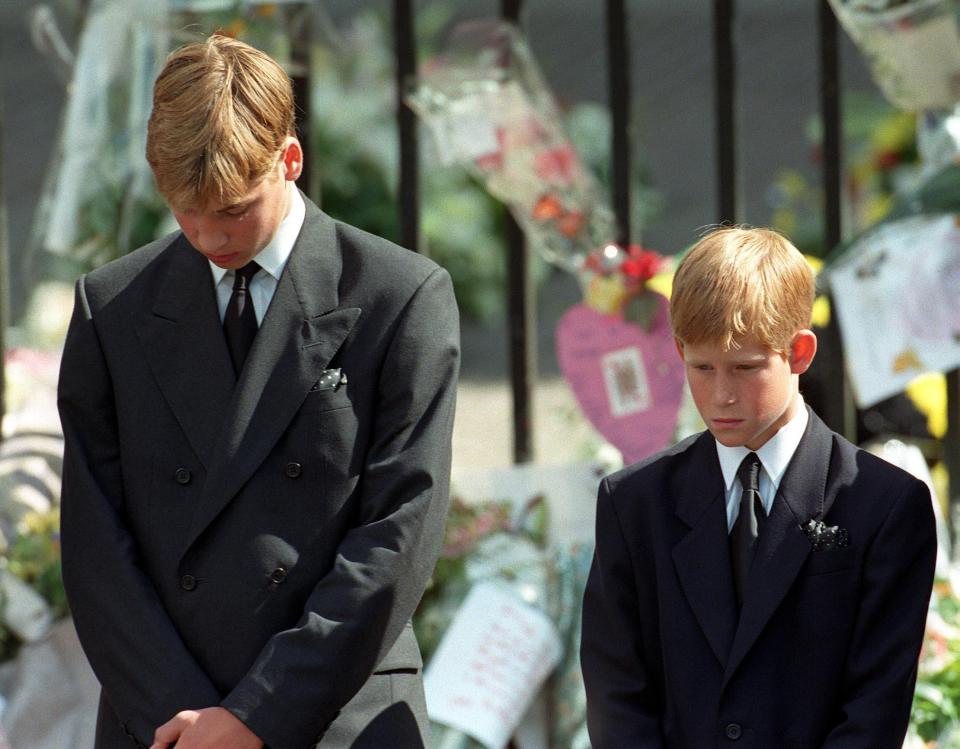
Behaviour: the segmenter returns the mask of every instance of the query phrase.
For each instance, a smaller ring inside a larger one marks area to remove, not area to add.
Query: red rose
[[[638,245],[631,245],[628,250],[628,257],[620,266],[621,273],[629,279],[638,283],[643,283],[654,277],[660,269],[663,263],[663,258],[654,251],[646,250]]]

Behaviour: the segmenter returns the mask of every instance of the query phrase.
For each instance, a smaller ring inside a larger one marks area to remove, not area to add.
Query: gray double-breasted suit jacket
[[[82,277],[63,357],[58,401],[66,440],[62,509],[63,577],[81,642],[103,687],[96,749],[123,749],[151,743],[154,729],[180,710],[222,705],[233,711],[272,749],[323,747],[422,747],[426,728],[418,646],[409,623],[440,549],[448,498],[450,443],[459,359],[458,313],[448,274],[429,260],[333,220],[308,201],[305,222],[238,381],[233,372],[221,327],[208,263],[178,232]]]
[[[907,726],[936,555],[935,527],[929,493],[923,482],[855,447],[831,430],[810,410],[807,429],[782,480],[759,541],[742,610],[737,612],[729,553],[724,485],[713,436],[706,432],[603,480],[598,503],[596,552],[584,599],[581,657],[588,702],[588,722],[593,749],[900,749]],[[847,531],[847,544],[815,546],[801,528],[813,517]]]

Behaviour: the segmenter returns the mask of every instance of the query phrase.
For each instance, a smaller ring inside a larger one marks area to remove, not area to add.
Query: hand
[[[188,710],[179,712],[170,720],[156,729],[153,743],[149,749],[169,749],[175,741],[177,749],[262,749],[263,743],[247,726],[229,711],[220,707],[212,707],[199,710]]]

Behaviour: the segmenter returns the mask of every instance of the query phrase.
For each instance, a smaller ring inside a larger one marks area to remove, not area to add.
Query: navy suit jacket
[[[907,728],[936,555],[935,526],[928,489],[921,481],[844,441],[810,411],[807,429],[784,476],[761,536],[742,611],[738,615],[733,588],[722,475],[713,438],[707,431],[603,480],[599,493],[595,556],[585,591],[581,658],[588,702],[588,726],[594,749],[708,749],[733,746],[769,749],[900,749]],[[813,516],[848,530],[849,546],[817,551],[800,527]]]
[[[422,660],[409,622],[439,553],[447,509],[451,434],[459,358],[458,314],[448,274],[430,260],[333,220],[307,201],[305,222],[238,381],[234,375],[223,335],[208,263],[178,232],[82,277],[62,362],[59,403],[66,443],[62,504],[63,577],[82,645],[103,687],[96,749],[125,749],[151,743],[154,730],[180,710],[222,705],[235,713],[272,749],[361,746],[423,747],[426,722],[420,673]],[[320,375],[337,367],[346,381]]]

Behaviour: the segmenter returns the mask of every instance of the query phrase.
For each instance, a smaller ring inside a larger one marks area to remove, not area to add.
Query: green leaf
[[[623,306],[623,316],[624,320],[640,325],[645,331],[649,331],[652,327],[660,306],[659,294],[649,290],[643,290],[631,297]]]

